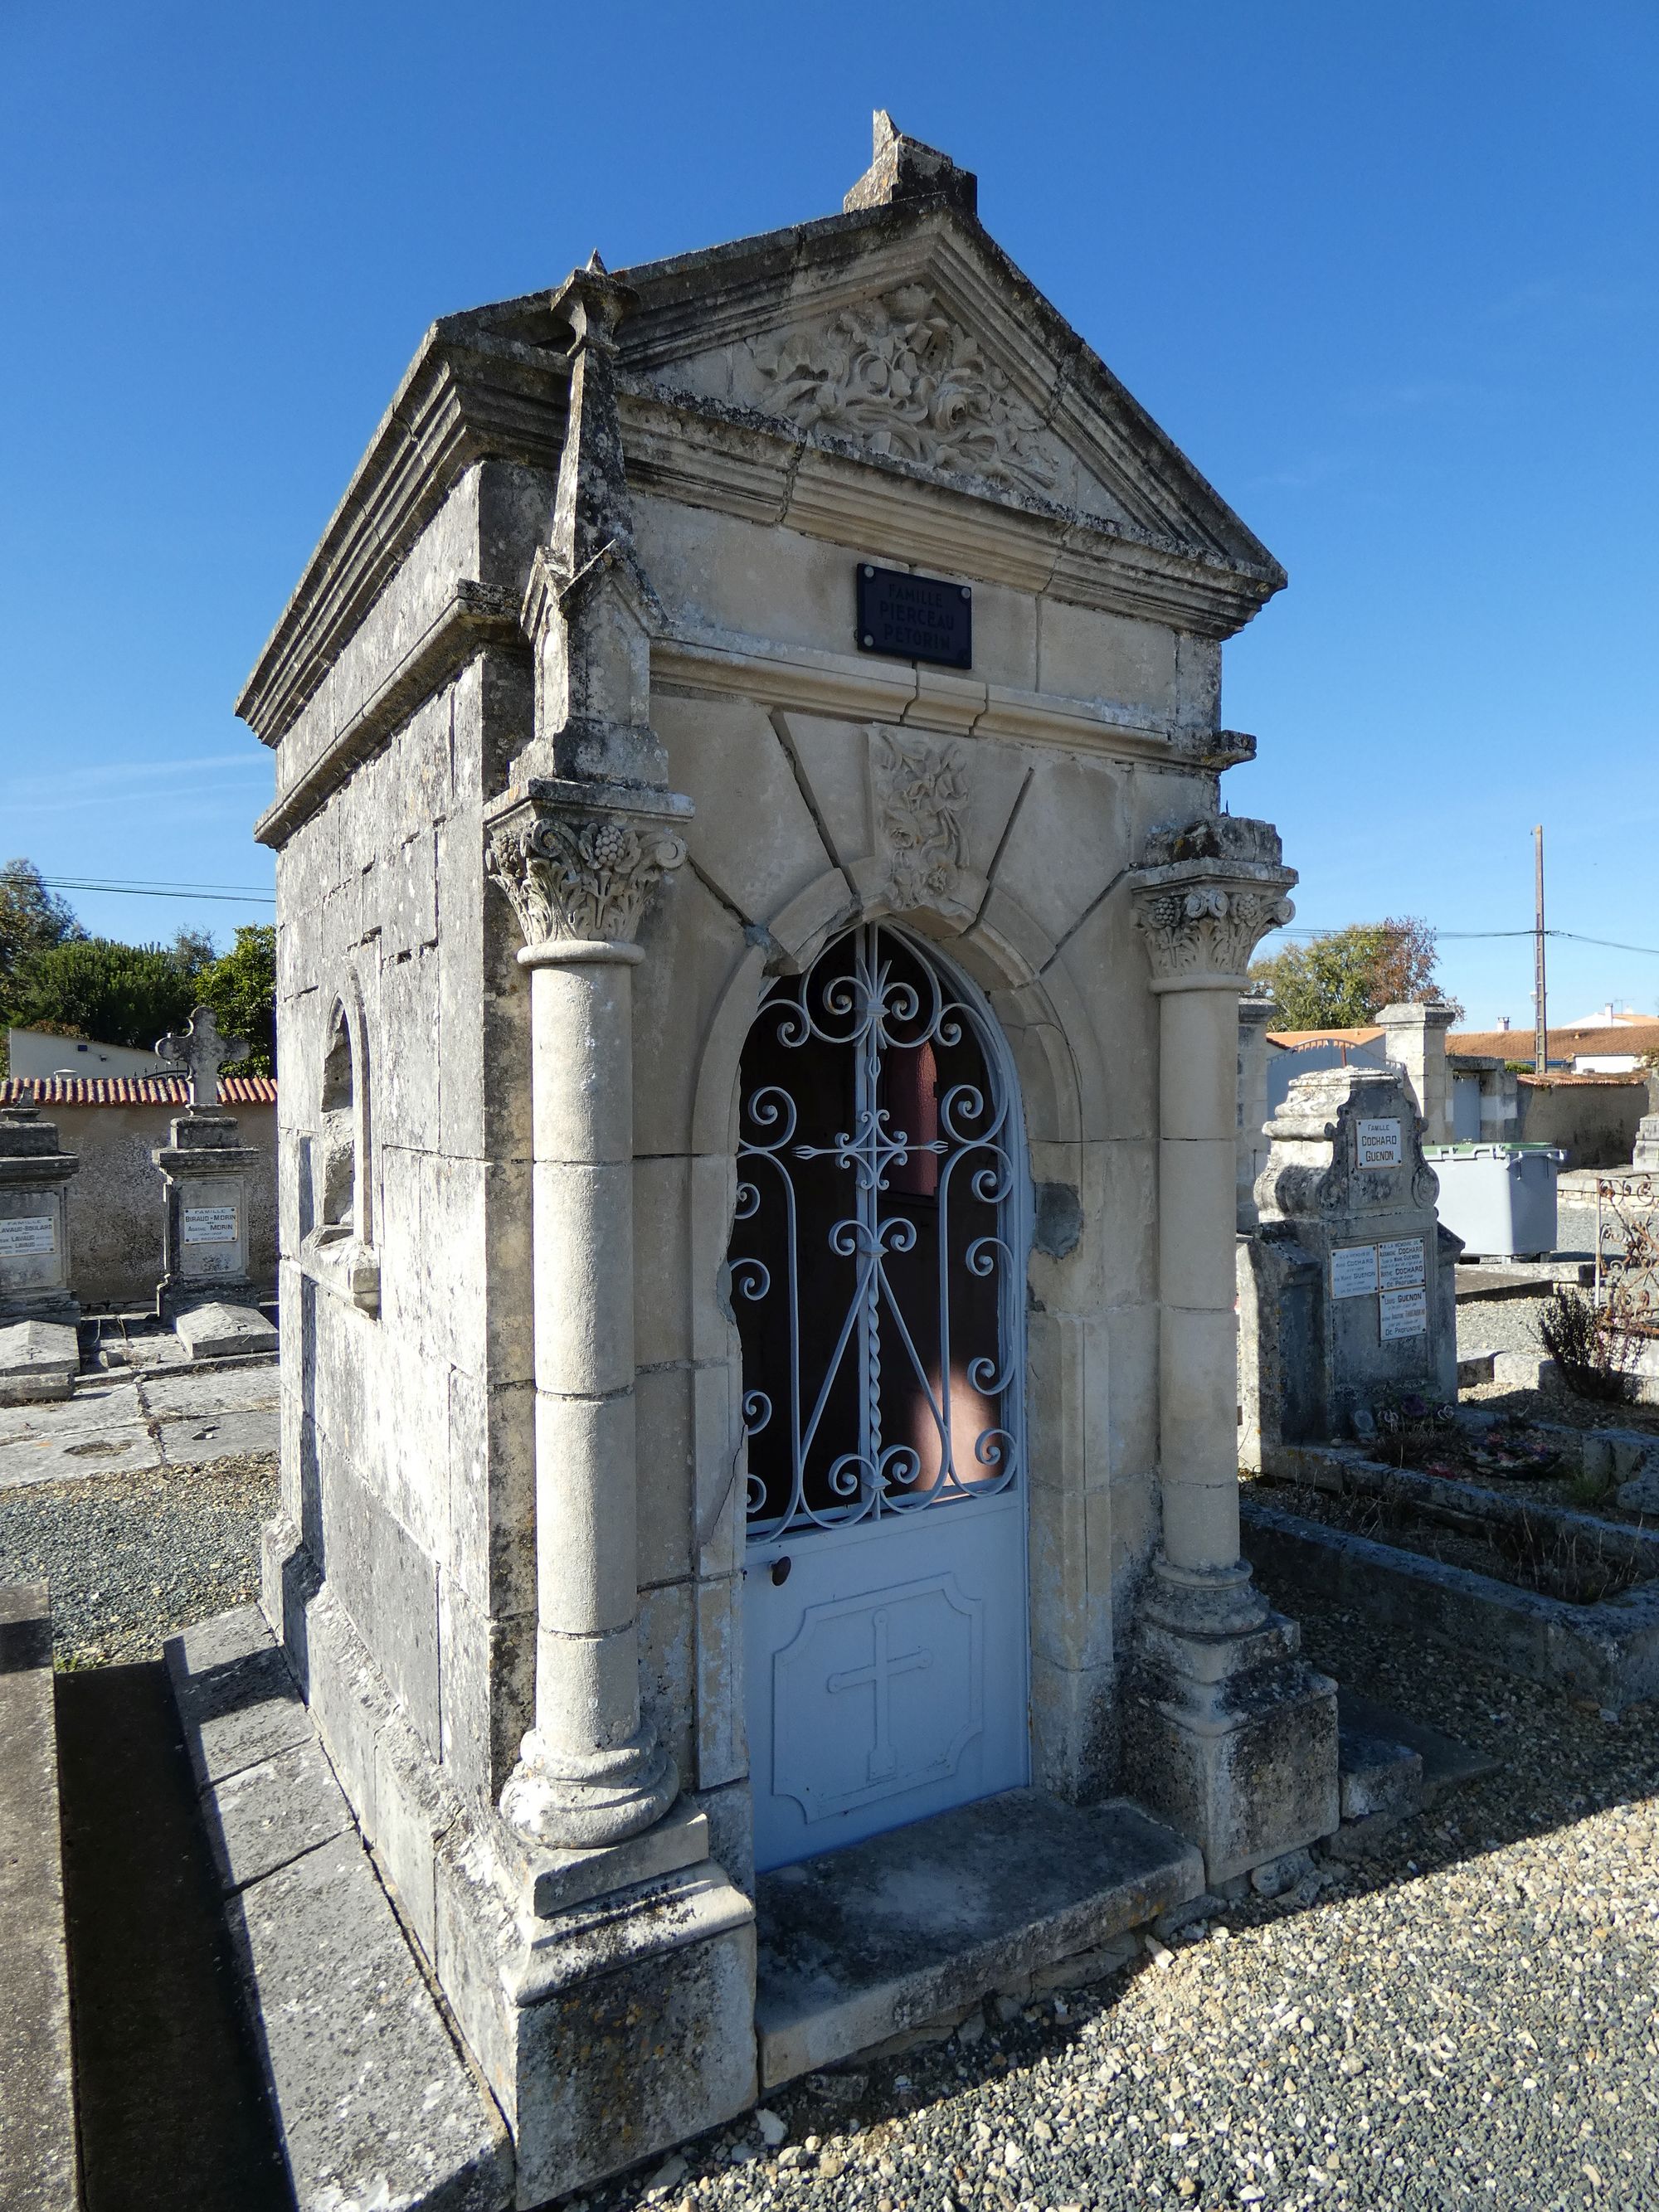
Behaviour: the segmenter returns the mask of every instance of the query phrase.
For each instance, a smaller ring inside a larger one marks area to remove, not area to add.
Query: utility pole
[[[1543,836],[1542,825],[1534,827],[1535,872],[1534,979],[1534,1072],[1542,1075],[1547,1069],[1547,1038]]]

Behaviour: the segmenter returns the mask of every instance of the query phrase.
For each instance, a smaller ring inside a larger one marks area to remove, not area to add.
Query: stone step
[[[1073,1954],[1095,1949],[1203,1891],[1204,1870],[1199,1851],[1127,1801],[1081,1809],[1030,1789],[1010,1791],[759,1877],[757,1901],[759,1952],[756,2014],[763,2089],[854,2056]]]
[[[1452,1790],[1497,1771],[1496,1760],[1433,1728],[1342,1686],[1339,1688],[1339,1727],[1351,1726],[1374,1737],[1392,1741],[1416,1755],[1420,1763],[1422,1804],[1431,1807]]]
[[[36,2212],[74,2212],[80,2201],[64,1888],[50,1610],[46,1584],[0,1585],[0,1926],[5,1933],[0,1946],[0,2197],[6,2205]]]
[[[401,2212],[504,2212],[513,2199],[512,2152],[500,2115],[456,2045],[358,1832],[283,1654],[251,1605],[198,1623],[167,1640],[163,1653],[216,1863],[231,1937],[298,2212],[341,2212],[348,2205],[398,2206]]]

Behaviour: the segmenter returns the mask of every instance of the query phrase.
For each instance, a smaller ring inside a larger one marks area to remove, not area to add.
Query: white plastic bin
[[[1463,1240],[1466,1257],[1535,1257],[1553,1252],[1557,1239],[1557,1176],[1565,1152],[1544,1145],[1462,1143],[1449,1146],[1425,1146],[1425,1155],[1440,1182],[1438,1217],[1442,1224]]]

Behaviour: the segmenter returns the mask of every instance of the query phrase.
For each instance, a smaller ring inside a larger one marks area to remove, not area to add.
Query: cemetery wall
[[[162,1267],[165,1201],[163,1182],[150,1153],[167,1143],[170,1121],[186,1104],[185,1083],[164,1079],[78,1079],[37,1083],[14,1077],[0,1083],[0,1103],[36,1103],[58,1126],[61,1147],[79,1158],[80,1170],[66,1188],[72,1293],[85,1308],[152,1306]],[[233,1078],[222,1083],[222,1109],[237,1116],[240,1142],[259,1152],[248,1182],[249,1274],[262,1296],[274,1293],[277,1275],[276,1124],[276,1085],[268,1079]]]
[[[1530,1144],[1549,1144],[1565,1151],[1567,1170],[1619,1166],[1630,1163],[1638,1124],[1649,1108],[1649,1085],[1645,1076],[1548,1074],[1522,1074],[1517,1079],[1520,1141]]]

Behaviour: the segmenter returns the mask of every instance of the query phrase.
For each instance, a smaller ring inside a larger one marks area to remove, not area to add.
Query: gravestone
[[[1411,1394],[1438,1404],[1457,1397],[1454,1262],[1462,1243],[1437,1221],[1437,1182],[1423,1153],[1423,1124],[1403,1073],[1348,1067],[1297,1077],[1267,1132],[1267,1160],[1256,1185],[1259,1228],[1238,1241],[1240,1458],[1245,1467],[1273,1468],[1282,1448],[1364,1434],[1379,1403]]]
[[[80,1307],[72,1294],[67,1230],[67,1189],[80,1161],[60,1150],[57,1126],[41,1121],[33,1105],[0,1107],[0,1403],[69,1395],[79,1365],[76,1329]]]
[[[1221,647],[1283,582],[1277,563],[980,228],[973,177],[878,118],[875,162],[832,216],[617,275],[595,258],[556,288],[436,323],[240,702],[274,760],[277,790],[258,834],[277,851],[283,1404],[282,1507],[266,1540],[264,1595],[356,1815],[514,2135],[522,2204],[586,2185],[735,2114],[804,2064],[828,2065],[988,1984],[972,1914],[923,1917],[900,1962],[868,1917],[965,1831],[981,1864],[1010,1802],[1061,1808],[1091,1848],[1061,1853],[1018,1940],[1024,1966],[1102,1942],[1158,1891],[1249,1873],[1335,1827],[1335,1703],[1241,1561],[1234,1419],[1237,998],[1294,880],[1272,827],[1221,811],[1217,777],[1255,744],[1218,726]],[[824,1928],[820,1972],[793,1942],[809,1869],[842,1846],[878,1873],[834,1886],[855,1920]],[[1157,1881],[1106,1881],[1131,1826],[1158,1863]]]
[[[200,1006],[184,1031],[159,1039],[155,1049],[170,1073],[187,1075],[190,1104],[170,1122],[170,1143],[150,1154],[163,1176],[166,1204],[163,1263],[157,1294],[157,1312],[179,1334],[192,1357],[214,1358],[234,1352],[274,1349],[277,1334],[259,1312],[248,1266],[248,1178],[260,1158],[256,1148],[239,1145],[236,1117],[216,1110],[220,1068],[247,1057],[246,1043],[221,1037],[212,1010]]]
[[[1650,1170],[1659,1168],[1659,1114],[1650,1114],[1643,1117],[1639,1122],[1632,1154],[1632,1166],[1638,1170]]]
[[[1241,1234],[1254,1229],[1256,1223],[1255,1186],[1266,1158],[1267,1140],[1263,1133],[1269,1114],[1267,1074],[1268,1031],[1281,1021],[1281,1009],[1273,999],[1257,989],[1240,998],[1238,1010],[1237,1145],[1236,1169],[1236,1223]]]

